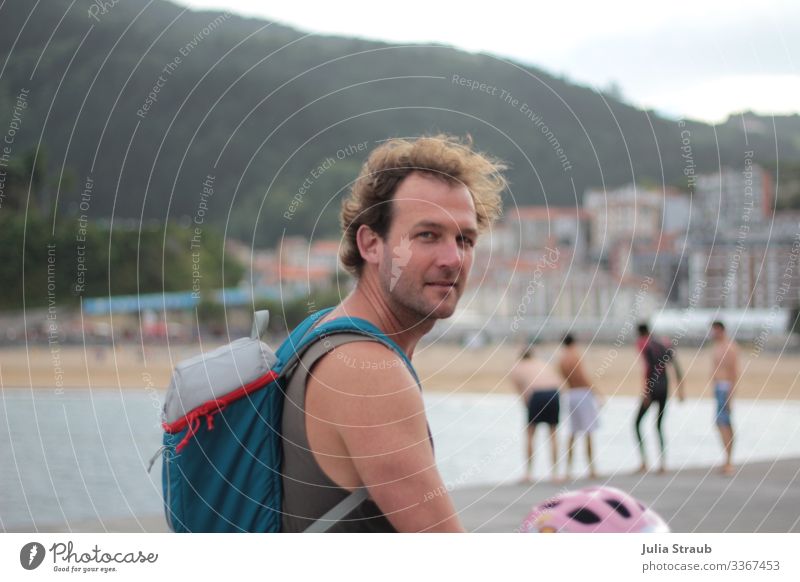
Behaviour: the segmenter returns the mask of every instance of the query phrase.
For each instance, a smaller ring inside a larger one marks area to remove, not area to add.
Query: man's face
[[[711,336],[713,340],[718,341],[722,339],[724,335],[724,331],[720,328],[717,326],[712,326],[711,329]]]
[[[475,207],[468,189],[461,184],[448,182],[426,174],[415,172],[406,177],[399,186],[392,201],[392,222],[383,245],[379,271],[381,286],[391,302],[421,320],[446,318],[452,315],[464,290],[473,259],[473,253],[478,234]]]

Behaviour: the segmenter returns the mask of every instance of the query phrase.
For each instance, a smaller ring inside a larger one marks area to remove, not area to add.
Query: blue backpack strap
[[[282,369],[290,371],[308,347],[326,336],[339,333],[359,333],[383,344],[400,356],[419,386],[419,379],[410,360],[400,346],[369,321],[359,318],[344,316],[327,322],[315,328],[308,332],[308,327],[314,323],[306,326],[300,338],[296,343],[292,343],[291,351],[287,351],[287,358],[283,363]],[[330,309],[323,311],[328,314]],[[305,322],[300,326],[305,326]]]
[[[275,352],[278,362],[274,368],[279,372],[297,355],[301,341],[308,332],[309,329],[321,318],[332,311],[335,307],[331,307],[316,312],[310,315],[293,330]]]

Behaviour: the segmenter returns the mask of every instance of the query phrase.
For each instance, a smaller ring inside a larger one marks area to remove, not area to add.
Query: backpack
[[[366,320],[348,317],[337,318],[308,330],[333,307],[307,317],[274,352],[260,339],[267,327],[268,311],[257,312],[251,336],[181,362],[175,367],[163,408],[162,485],[166,518],[171,530],[177,532],[279,532],[281,528],[282,479],[281,472],[282,451],[281,420],[286,386],[301,356],[314,343],[336,333],[359,333],[384,344],[400,355],[417,380],[413,367],[402,349],[375,326]],[[355,491],[311,526],[307,531],[323,531],[346,515],[368,496],[365,487]]]

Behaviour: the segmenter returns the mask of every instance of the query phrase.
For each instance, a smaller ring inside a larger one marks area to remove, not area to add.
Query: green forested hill
[[[80,214],[81,190],[88,176],[95,184],[88,217],[190,221],[199,216],[233,236],[266,245],[286,233],[335,233],[339,198],[357,172],[367,148],[384,138],[442,131],[472,135],[478,146],[511,163],[509,203],[573,205],[587,187],[616,186],[633,180],[687,186],[684,170],[713,171],[721,165],[743,166],[744,150],[754,150],[756,160],[774,167],[776,161],[794,163],[800,160],[800,124],[796,117],[769,119],[754,129],[736,117],[719,126],[669,120],[636,109],[603,94],[537,70],[488,55],[476,55],[441,46],[397,46],[355,39],[313,36],[280,25],[211,12],[193,12],[160,0],[122,0],[101,13],[98,2],[49,0],[35,4],[22,0],[5,0],[0,13],[0,133],[9,125],[19,91],[27,89],[27,105],[12,147],[14,157],[41,143],[46,149],[49,174],[58,178],[66,167],[73,179],[36,188],[34,203],[47,213],[58,207],[57,220],[68,220]],[[24,209],[27,187],[6,192],[5,209]],[[203,183],[209,175],[214,177],[214,196],[203,196]]]

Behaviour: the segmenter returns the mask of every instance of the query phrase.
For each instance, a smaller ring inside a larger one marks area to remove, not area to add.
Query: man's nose
[[[440,247],[438,257],[438,266],[443,268],[458,269],[461,267],[464,259],[464,249],[459,245],[455,239],[448,239],[450,240],[443,241]]]

